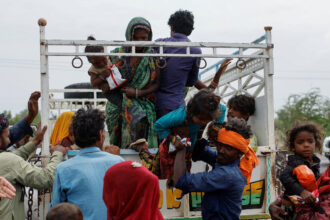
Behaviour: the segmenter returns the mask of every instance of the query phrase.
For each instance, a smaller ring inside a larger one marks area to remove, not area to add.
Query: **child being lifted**
[[[95,87],[101,90],[106,98],[110,101],[109,92],[123,85],[127,80],[123,78],[121,74],[115,64],[112,64],[111,60],[106,56],[87,56],[88,60],[92,65],[88,71],[90,78],[92,87]],[[95,45],[88,45],[85,49],[85,53],[104,53],[104,47]],[[95,40],[95,38],[89,35],[88,40]]]

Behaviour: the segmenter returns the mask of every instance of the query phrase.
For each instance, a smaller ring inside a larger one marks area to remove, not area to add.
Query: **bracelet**
[[[136,95],[135,97],[137,100],[138,96],[138,89],[136,89]]]

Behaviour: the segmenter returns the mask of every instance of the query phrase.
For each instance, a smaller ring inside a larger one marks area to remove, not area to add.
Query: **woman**
[[[146,138],[150,146],[154,148],[158,147],[156,134],[153,126],[156,119],[155,110],[153,100],[153,93],[159,88],[159,70],[155,68],[155,64],[153,58],[149,57],[111,57],[112,63],[115,63],[124,78],[129,80],[125,86],[119,90],[113,92],[113,99],[107,103],[106,110],[107,119],[106,120],[110,137],[110,143],[121,147],[122,148],[127,148],[129,144],[141,138]],[[139,17],[135,17],[130,21],[126,30],[126,41],[148,41],[152,40],[152,32],[150,23],[146,19]],[[136,53],[152,53],[151,48],[143,47],[136,47]],[[128,52],[132,49],[129,46],[122,48],[117,48],[111,52],[118,53]]]
[[[107,171],[104,178],[103,195],[103,199],[107,207],[107,215],[108,220],[133,220],[137,219],[152,220],[164,220],[158,207],[160,196],[159,182],[157,177],[141,164],[137,162],[129,161],[125,161],[112,166]]]
[[[74,143],[74,139],[73,135],[72,128],[70,130],[70,126],[75,115],[75,113],[73,112],[63,112],[56,121],[54,128],[52,132],[50,140],[50,144],[53,146],[59,144],[65,147],[70,147],[75,144]]]

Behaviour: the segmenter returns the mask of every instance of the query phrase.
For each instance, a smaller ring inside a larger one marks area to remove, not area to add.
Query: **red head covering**
[[[160,191],[158,178],[142,165],[136,162],[130,161],[124,161],[126,162],[119,163],[109,168],[104,177],[103,199],[107,207],[107,212],[108,220],[136,220],[140,219],[147,220],[164,220],[158,207],[160,196]]]

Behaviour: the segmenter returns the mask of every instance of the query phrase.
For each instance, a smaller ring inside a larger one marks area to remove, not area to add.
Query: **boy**
[[[109,99],[107,94],[111,91],[119,87],[124,84],[127,80],[122,78],[121,74],[116,66],[117,65],[112,64],[109,57],[101,56],[87,56],[88,61],[92,64],[88,72],[91,78],[91,85],[103,91],[106,98]],[[104,53],[104,46],[94,46],[90,45],[85,47],[85,52],[96,53]],[[95,40],[95,38],[89,35],[88,40]]]
[[[46,220],[83,220],[83,216],[81,211],[78,206],[75,205],[70,203],[61,203],[57,205],[56,205],[50,209],[48,213],[47,212]]]

